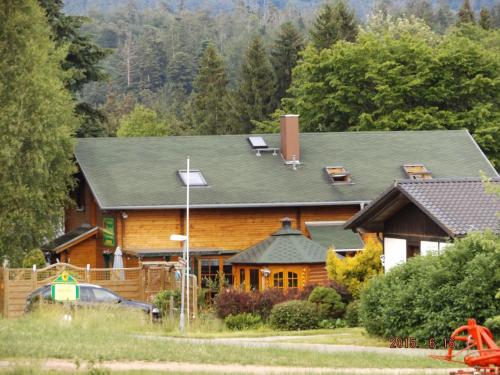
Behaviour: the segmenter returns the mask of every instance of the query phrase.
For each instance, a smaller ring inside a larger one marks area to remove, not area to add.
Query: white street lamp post
[[[184,296],[186,290],[186,307],[188,319],[188,325],[189,323],[190,312],[189,301],[189,276],[190,270],[189,247],[189,203],[190,195],[189,197],[190,189],[190,160],[189,155],[187,159],[186,182],[187,189],[186,198],[186,226],[185,235],[173,234],[169,237],[171,241],[181,241],[184,243],[183,256],[183,268],[185,267],[186,270],[185,275],[181,275],[181,302],[180,323],[179,323],[181,331],[184,331],[185,323],[184,325],[185,319],[184,311],[185,309]]]
[[[186,208],[186,231],[185,229],[186,237],[185,243],[186,253],[186,285],[187,291],[186,289],[187,309],[188,324],[189,326],[190,316],[189,293],[189,280],[190,268],[189,245],[189,233],[190,217],[189,213],[190,199],[190,158],[188,155],[187,160],[187,177]]]
[[[184,312],[185,308],[185,280],[183,271],[185,267],[185,249],[186,251],[185,242],[187,238],[185,235],[173,234],[169,237],[171,241],[176,241],[183,242],[183,255],[182,262],[180,262],[182,266],[181,270],[181,298],[180,315],[179,328],[181,332],[184,331],[185,324],[185,316]]]

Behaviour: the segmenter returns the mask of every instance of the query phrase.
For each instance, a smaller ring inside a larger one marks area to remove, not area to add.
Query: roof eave
[[[205,204],[190,204],[190,208],[196,209],[211,208],[245,208],[268,207],[285,207],[294,206],[298,207],[321,206],[336,206],[355,205],[366,204],[370,202],[369,200],[364,200],[360,201],[337,201],[315,202],[280,202],[274,203],[270,202],[264,203],[227,203]],[[175,205],[161,205],[127,206],[105,206],[99,205],[102,210],[145,210],[168,209],[186,209],[186,204],[177,204]]]
[[[381,193],[378,197],[371,201],[367,207],[357,213],[347,221],[344,225],[344,229],[350,229],[353,231],[357,231],[357,228],[361,227],[363,222],[369,217],[378,212],[382,209],[386,201],[391,200],[394,195],[400,193],[400,189],[398,187],[398,180],[395,180],[391,186]]]
[[[78,236],[65,243],[64,243],[49,251],[58,254],[63,251],[91,237],[97,233],[99,228],[98,226],[92,228]]]

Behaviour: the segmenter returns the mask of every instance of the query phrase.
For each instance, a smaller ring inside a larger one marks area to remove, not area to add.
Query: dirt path
[[[427,356],[431,354],[441,355],[446,353],[440,350],[418,349],[411,349],[397,348],[393,349],[386,347],[372,347],[352,345],[319,344],[315,343],[304,343],[282,342],[288,339],[292,340],[319,336],[276,336],[256,338],[246,337],[248,338],[218,338],[212,339],[190,338],[185,338],[161,336],[137,336],[146,340],[156,340],[180,342],[185,342],[195,344],[204,344],[209,345],[213,344],[226,345],[234,345],[243,347],[262,348],[266,348],[270,347],[306,351],[310,351],[326,353],[359,352],[385,354],[393,354],[413,356]]]
[[[358,374],[383,375],[443,375],[448,374],[452,369],[373,369],[351,368],[336,369],[276,366],[243,365],[229,364],[225,365],[182,363],[180,362],[154,362],[132,361],[128,362],[122,361],[106,361],[99,364],[96,368],[107,369],[113,371],[131,371],[135,370],[152,371],[175,373],[200,373],[233,374],[347,374],[354,375]],[[74,361],[55,359],[50,359],[35,362],[26,360],[4,360],[0,361],[0,369],[11,369],[17,366],[35,366],[40,369],[47,370],[67,372],[84,371],[88,369],[88,363],[82,363],[78,367]]]

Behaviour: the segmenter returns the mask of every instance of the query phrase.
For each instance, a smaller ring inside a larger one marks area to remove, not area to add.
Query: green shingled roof
[[[139,138],[95,138],[79,139],[76,147],[75,156],[99,204],[102,209],[165,208],[184,207],[186,188],[178,176],[178,170],[186,168],[186,156],[191,156],[191,168],[201,170],[208,183],[209,187],[192,187],[191,207],[208,207],[320,205],[367,202],[374,198],[396,179],[406,178],[401,165],[408,163],[422,163],[432,172],[434,177],[460,177],[479,176],[480,169],[493,177],[497,174],[466,130],[455,131],[306,133],[300,135],[301,155],[301,164],[296,171],[284,163],[281,157],[266,153],[258,156],[248,143],[246,135]],[[332,165],[343,165],[352,175],[353,184],[332,186],[323,168]],[[262,135],[269,146],[279,148],[279,134]]]
[[[298,230],[292,229],[286,226],[274,233],[266,239],[229,259],[232,264],[300,264],[325,263],[328,249],[309,239]]]
[[[334,247],[336,251],[358,250],[363,248],[364,244],[359,234],[355,233],[350,230],[344,230],[343,224],[315,225],[307,225],[307,228],[311,236],[312,240],[327,248]]]

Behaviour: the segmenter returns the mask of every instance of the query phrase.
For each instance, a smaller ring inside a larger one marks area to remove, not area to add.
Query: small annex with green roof
[[[328,248],[308,238],[299,230],[292,228],[292,219],[287,217],[280,220],[283,227],[261,242],[243,251],[229,259],[235,271],[236,278],[235,283],[247,290],[257,289],[262,290],[270,287],[286,289],[303,287],[309,283],[308,276],[310,266],[320,265],[324,266],[328,252]],[[261,277],[256,285],[251,276],[251,271],[256,267],[260,268]],[[344,257],[336,254],[340,258]]]

